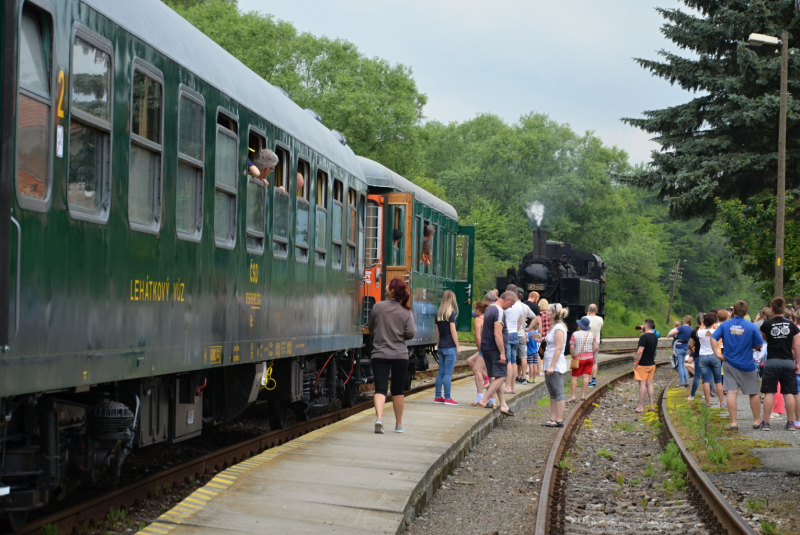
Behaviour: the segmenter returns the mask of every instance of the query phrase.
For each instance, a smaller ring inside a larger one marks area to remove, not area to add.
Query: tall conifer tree
[[[773,46],[752,47],[746,43],[750,33],[760,33],[780,37],[783,30],[788,30],[790,50],[796,50],[789,60],[789,84],[786,181],[788,189],[800,187],[800,38],[800,16],[795,12],[794,0],[682,0],[688,10],[658,8],[659,13],[668,21],[662,26],[662,34],[689,54],[677,55],[661,49],[661,61],[637,59],[638,63],[653,74],[694,93],[694,98],[683,104],[643,113],[644,118],[626,118],[622,120],[651,134],[661,146],[661,151],[653,151],[653,163],[622,179],[653,192],[668,205],[672,216],[684,219],[699,217],[705,220],[705,229],[709,229],[716,215],[715,199],[747,199],[758,192],[775,191],[777,180],[778,119],[779,109],[780,55]]]

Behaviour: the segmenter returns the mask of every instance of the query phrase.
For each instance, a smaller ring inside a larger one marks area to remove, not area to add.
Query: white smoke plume
[[[543,204],[537,201],[536,201],[529,205],[526,211],[529,218],[531,222],[535,222],[537,227],[540,227],[544,214],[545,208]]]

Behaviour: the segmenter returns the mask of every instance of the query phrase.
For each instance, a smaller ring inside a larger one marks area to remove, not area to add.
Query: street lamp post
[[[780,39],[774,37],[758,34],[751,34],[748,40],[750,44],[756,46],[781,44],[781,69],[779,125],[777,195],[775,270],[774,293],[775,297],[783,297],[784,242],[785,224],[785,188],[786,141],[787,106],[788,94],[788,32],[784,30]]]

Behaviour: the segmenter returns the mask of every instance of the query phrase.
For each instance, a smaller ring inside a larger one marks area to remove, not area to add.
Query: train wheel
[[[350,408],[354,406],[356,402],[358,391],[358,385],[355,380],[350,380],[345,386],[342,395],[342,404],[344,408]]]
[[[282,400],[268,400],[268,421],[272,430],[279,430],[285,428],[287,424],[288,405],[289,404]]]
[[[311,405],[303,401],[299,401],[292,404],[291,408],[295,415],[297,422],[307,422],[310,418],[310,411]]]
[[[14,533],[22,529],[27,521],[28,511],[14,511],[12,512],[7,512],[0,515],[0,532],[5,533]]]

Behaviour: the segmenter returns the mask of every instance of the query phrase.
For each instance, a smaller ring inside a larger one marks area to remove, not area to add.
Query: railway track
[[[661,390],[657,418],[654,413],[638,415],[632,412],[638,398],[638,386],[631,372],[623,374],[590,393],[587,400],[573,410],[557,437],[551,450],[543,479],[535,529],[535,535],[594,533],[598,530],[619,533],[639,533],[648,531],[662,533],[754,534],[754,532],[702,472],[680,440],[663,408],[669,383],[668,367],[660,365],[655,381]]]
[[[205,482],[213,477],[216,473],[269,449],[283,444],[311,432],[366,410],[373,408],[373,400],[368,400],[346,409],[341,409],[277,431],[272,431],[160,472],[102,496],[36,520],[28,524],[17,533],[21,535],[41,534],[44,527],[48,525],[56,526],[64,535],[76,532],[85,524],[103,520],[111,509],[119,510],[134,507],[144,499],[151,498],[157,488],[185,484],[194,479]],[[409,395],[434,388],[434,383],[430,382],[414,387],[405,393]],[[464,363],[454,371],[453,380],[465,378],[471,374],[457,373],[459,369],[468,371],[469,367]],[[433,371],[433,378],[439,368],[432,368],[420,375]]]

